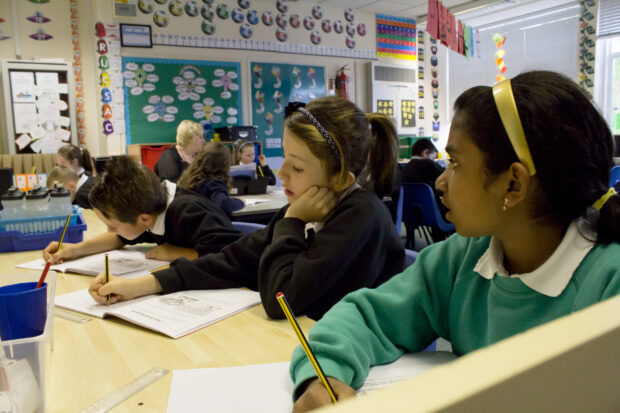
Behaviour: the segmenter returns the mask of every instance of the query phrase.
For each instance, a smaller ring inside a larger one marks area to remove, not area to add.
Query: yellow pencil
[[[258,166],[258,170],[260,173],[261,177],[265,177],[264,176],[262,169],[260,165],[256,165]]]
[[[334,392],[317,360],[310,347],[307,340],[304,335],[292,312],[282,292],[277,292],[276,297],[285,315],[298,337],[307,356],[314,368],[319,379],[328,392],[333,404],[337,403],[337,399]]]
[[[44,282],[48,272],[51,265],[51,261],[49,259],[46,264],[42,274],[37,284],[36,288],[40,288]],[[71,214],[69,213],[66,220],[59,242],[58,246],[55,253],[59,252],[70,220]]]
[[[106,285],[109,281],[109,258],[107,252],[105,255],[105,279]],[[106,295],[106,305],[109,305],[110,295],[108,295],[110,294]]]

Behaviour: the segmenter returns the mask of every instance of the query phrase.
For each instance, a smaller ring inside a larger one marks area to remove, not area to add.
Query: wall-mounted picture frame
[[[152,34],[150,25],[126,24],[120,24],[120,38],[122,47],[137,47],[152,48]]]

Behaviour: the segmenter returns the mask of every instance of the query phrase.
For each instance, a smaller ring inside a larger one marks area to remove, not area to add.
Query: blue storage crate
[[[0,228],[9,228],[14,229],[15,225],[19,225],[26,229],[26,232],[15,230],[0,230],[0,252],[12,252],[44,249],[51,241],[59,241],[66,220],[66,216],[24,218],[0,220]],[[72,214],[69,223],[63,242],[74,243],[83,241],[83,232],[88,228],[81,214],[76,214]],[[39,232],[31,231],[31,229],[55,227],[57,228],[48,232]],[[56,225],[59,218],[61,222],[59,226]]]

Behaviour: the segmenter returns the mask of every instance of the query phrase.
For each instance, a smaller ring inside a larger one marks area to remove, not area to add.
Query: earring
[[[507,210],[507,206],[508,200],[507,198],[504,198],[503,206],[502,207],[502,211],[506,211]]]

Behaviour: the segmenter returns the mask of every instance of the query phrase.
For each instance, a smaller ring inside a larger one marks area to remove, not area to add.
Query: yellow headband
[[[510,78],[497,83],[493,88],[493,96],[503,125],[514,149],[521,163],[525,165],[531,177],[535,175],[536,171],[519,116],[511,86]]]
[[[593,204],[593,208],[598,211],[600,211],[600,210],[610,197],[616,194],[615,188],[611,187],[610,187],[606,193],[602,196]]]

